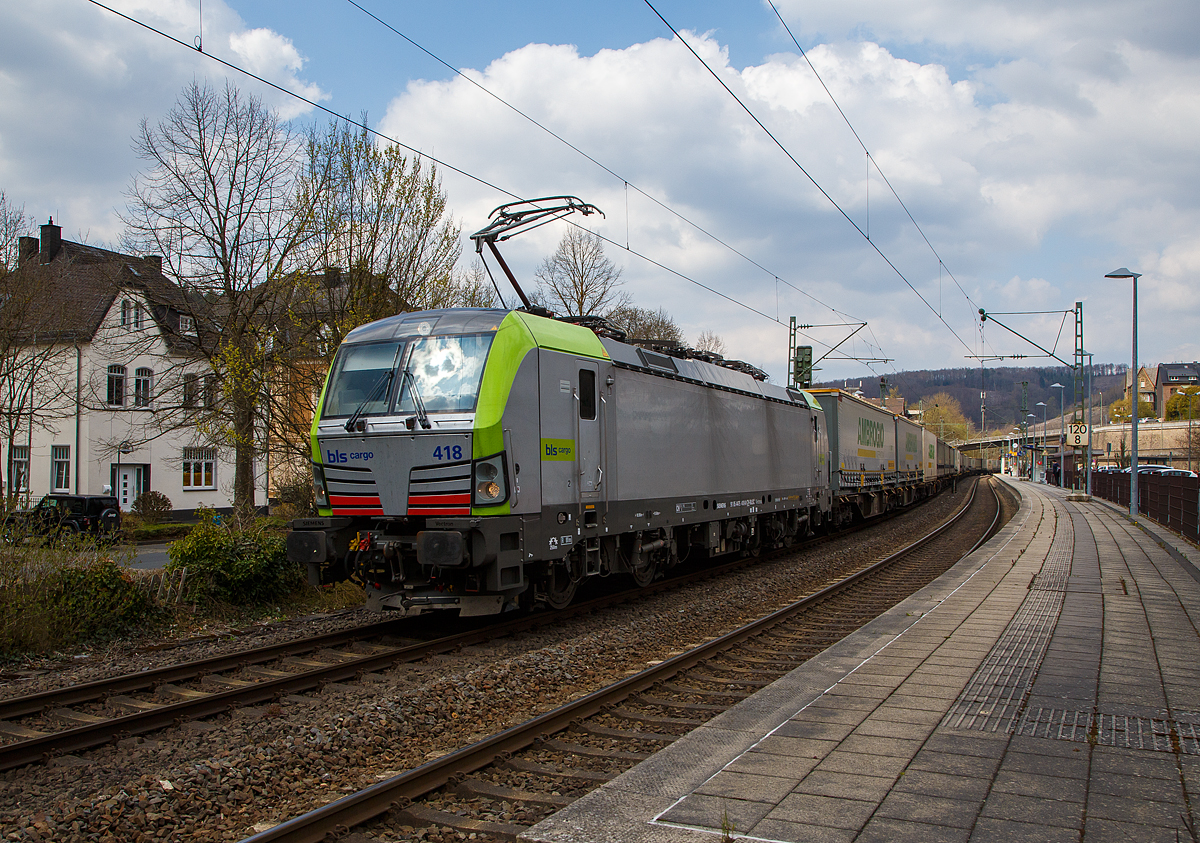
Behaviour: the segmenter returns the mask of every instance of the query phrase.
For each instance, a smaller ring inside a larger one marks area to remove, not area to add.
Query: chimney
[[[161,255],[149,255],[144,258],[145,262],[155,270],[161,274],[162,270],[163,258]]]
[[[38,238],[29,236],[21,236],[19,239],[19,254],[18,266],[24,265],[37,257],[39,253],[40,247]]]
[[[40,245],[40,264],[49,264],[61,249],[61,227],[54,224],[51,216],[48,223],[40,227],[41,236]]]

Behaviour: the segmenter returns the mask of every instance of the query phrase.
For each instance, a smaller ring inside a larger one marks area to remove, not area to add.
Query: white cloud
[[[948,273],[987,309],[1062,308],[1085,300],[1089,348],[1102,360],[1124,360],[1128,352],[1128,290],[1102,274],[1124,264],[1146,273],[1141,286],[1156,329],[1141,341],[1147,361],[1195,355],[1199,335],[1200,207],[1200,40],[1194,0],[1066,0],[1049,6],[1029,0],[805,3],[783,0],[781,8],[818,70],[890,181],[946,262],[941,267],[876,173],[809,68],[778,31],[772,44],[782,51],[746,67],[733,67],[717,38],[685,35],[800,162],[969,345],[976,335],[973,312]],[[443,170],[451,208],[469,233],[510,190],[527,197],[571,192],[599,205],[609,217],[583,221],[603,234],[783,321],[834,322],[842,318],[789,287],[788,283],[871,325],[843,347],[855,355],[893,357],[898,368],[963,365],[967,350],[679,43],[660,39],[585,56],[565,45],[529,44],[469,74],[643,189],[767,267],[755,268],[460,79],[409,82],[390,104],[382,130],[496,185],[500,191]],[[141,118],[158,119],[194,77],[220,82],[224,72],[201,56],[74,0],[47,0],[39,4],[7,4],[0,27],[0,186],[37,219],[53,213],[71,235],[114,240],[120,229],[113,212],[138,165],[129,147]],[[787,336],[783,328],[611,246],[639,305],[670,310],[691,339],[707,328],[724,336],[730,352],[784,377]],[[204,46],[314,100],[324,98],[285,27],[251,29],[227,4],[204,3]],[[196,0],[128,0],[119,8],[191,44],[199,31]],[[524,280],[554,246],[563,228],[548,226],[504,244],[505,254]],[[263,98],[290,116],[301,112],[295,101],[269,89]],[[831,377],[865,375],[863,366],[831,362],[824,370]],[[845,337],[846,329],[818,328],[811,333],[830,345]]]
[[[42,223],[52,213],[68,237],[86,236],[94,242],[115,242],[122,230],[114,212],[139,165],[129,145],[143,117],[154,122],[170,109],[185,84],[199,77],[221,87],[227,71],[200,53],[182,47],[99,8],[69,0],[47,0],[34,4],[6,4],[0,23],[0,187],[31,216]],[[219,0],[204,3],[203,49],[237,63],[244,63],[271,81],[316,100],[325,96],[318,87],[301,79],[303,60],[289,39],[265,29],[248,30],[237,14]],[[196,0],[129,0],[112,3],[119,11],[192,45],[200,32]],[[288,118],[309,110],[294,99],[233,75],[234,84],[258,95]]]
[[[1123,42],[1110,48],[1061,47],[1067,17],[1039,17],[1031,8],[988,6],[988,15],[960,15],[956,27],[999,26],[980,39],[988,48],[1013,50],[1033,42],[1032,55],[1061,57],[1056,75],[1040,80],[1037,62],[1005,59],[968,80],[954,80],[943,66],[902,59],[876,43],[837,42],[816,46],[808,54],[878,163],[946,261],[942,269],[876,174],[869,187],[870,235],[968,345],[974,342],[973,310],[945,272],[950,270],[978,303],[997,309],[1068,308],[1108,270],[1107,263],[1153,258],[1196,241],[1200,179],[1191,140],[1200,108],[1200,66],[1192,59]],[[570,46],[531,45],[499,58],[473,78],[792,283],[845,312],[870,321],[882,350],[902,367],[963,365],[966,350],[679,44],[663,39],[582,57]],[[610,217],[598,230],[624,244],[626,225],[634,248],[770,315],[785,321],[830,322],[832,315],[631,192],[627,219],[624,185],[461,81],[413,83],[392,102],[381,128],[523,197],[570,192],[601,205]],[[784,53],[736,71],[717,41],[688,34],[688,38],[857,224],[867,227],[866,157],[802,58]],[[732,353],[784,376],[787,331],[612,248],[640,305],[671,310],[692,337],[707,328],[723,334]],[[452,205],[470,230],[507,197],[458,177],[446,176]],[[522,278],[552,248],[562,229],[545,228],[505,245]],[[1088,344],[1106,359],[1123,359],[1118,334],[1096,332]],[[1162,269],[1180,284],[1192,270],[1177,258]],[[876,356],[865,333],[851,344],[857,354]],[[1182,309],[1187,331],[1197,329],[1194,309]],[[827,328],[822,338],[833,343],[846,333]],[[835,363],[830,375],[863,369]],[[985,100],[984,91],[1001,89],[1004,97]],[[1163,349],[1180,346],[1163,332]]]

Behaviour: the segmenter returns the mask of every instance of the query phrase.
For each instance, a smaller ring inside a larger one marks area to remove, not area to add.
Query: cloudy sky
[[[779,12],[813,65],[803,57],[767,2],[654,0],[681,42],[643,0],[413,3],[356,0],[364,8],[463,74],[456,74],[346,0],[207,0],[201,19],[196,0],[114,0],[113,7],[188,44],[202,36],[204,53],[171,42],[84,0],[42,0],[0,7],[0,190],[40,223],[52,214],[69,238],[112,244],[122,233],[117,214],[138,163],[129,146],[142,118],[158,121],[191,79],[233,83],[260,94],[299,128],[327,116],[212,62],[217,56],[347,116],[364,112],[382,133],[482,180],[442,170],[452,212],[468,233],[511,196],[578,195],[608,215],[595,224],[637,305],[669,310],[691,340],[706,329],[722,336],[728,352],[785,379],[789,316],[805,324],[869,323],[834,354],[888,363],[826,359],[819,377],[853,379],[896,370],[973,365],[966,355],[1038,354],[1036,349],[988,322],[982,335],[975,312],[1065,311],[1084,301],[1086,344],[1100,362],[1129,362],[1130,284],[1102,277],[1122,265],[1139,271],[1140,359],[1145,363],[1200,359],[1200,7],[1192,0],[961,1],[957,0],[775,0]],[[999,319],[1069,360],[1073,327],[1058,315],[1012,315]],[[528,278],[565,229],[548,227],[507,243],[506,255],[520,278]],[[824,326],[809,332],[819,356],[852,329]],[[573,150],[503,103],[521,111],[599,163]],[[714,73],[778,140],[758,126]]]

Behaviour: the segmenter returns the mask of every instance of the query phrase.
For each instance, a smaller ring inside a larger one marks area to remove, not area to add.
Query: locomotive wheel
[[[648,586],[654,581],[658,567],[655,559],[650,555],[644,555],[638,564],[634,564],[630,566],[632,576],[635,583],[640,589]]]
[[[577,590],[578,582],[573,580],[569,571],[564,564],[554,564],[551,568],[550,576],[547,581],[545,597],[548,605],[551,609],[559,610],[568,606],[572,601]]]

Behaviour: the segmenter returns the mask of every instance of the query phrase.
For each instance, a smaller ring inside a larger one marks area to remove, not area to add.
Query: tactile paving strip
[[[1045,653],[1061,611],[1070,570],[1073,547],[1073,529],[1069,518],[1059,517],[1055,535],[1041,570],[1030,583],[1028,596],[941,723],[942,727],[983,731],[1010,731],[1014,729]]]
[[[1148,718],[1114,714],[1100,714],[1051,708],[1027,709],[1015,729],[1018,735],[1076,742],[1085,742],[1103,746],[1200,755],[1200,724],[1175,719]]]

